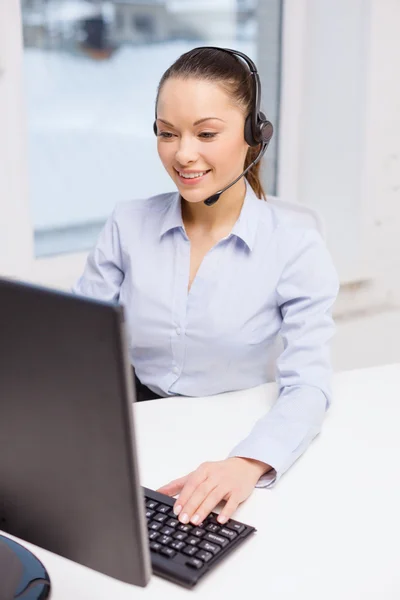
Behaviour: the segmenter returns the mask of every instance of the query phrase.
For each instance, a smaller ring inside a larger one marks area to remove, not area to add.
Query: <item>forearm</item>
[[[248,436],[233,448],[229,455],[256,460],[271,468],[261,474],[257,486],[267,486],[276,483],[279,479],[302,454],[320,431],[326,410],[327,401],[325,396],[320,389],[309,386],[296,386],[289,388],[284,388],[277,401],[270,411],[257,422]]]

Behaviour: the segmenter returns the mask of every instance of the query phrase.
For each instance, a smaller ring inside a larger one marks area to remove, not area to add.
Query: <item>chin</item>
[[[214,192],[208,192],[207,190],[197,189],[197,190],[178,187],[179,194],[188,202],[193,203],[198,203],[203,201],[207,199]]]

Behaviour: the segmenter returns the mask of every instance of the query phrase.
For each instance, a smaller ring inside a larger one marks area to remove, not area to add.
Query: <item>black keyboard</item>
[[[144,487],[149,542],[153,573],[189,588],[193,587],[198,581],[202,577],[254,532],[255,528],[234,520],[228,520],[226,524],[222,525],[216,520],[217,514],[212,513],[198,526],[190,524],[185,525],[179,522],[172,509],[175,499],[151,490]]]

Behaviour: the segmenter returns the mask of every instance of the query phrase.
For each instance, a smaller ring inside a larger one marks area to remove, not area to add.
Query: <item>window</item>
[[[115,26],[117,30],[123,30],[124,28],[124,18],[122,13],[117,11],[116,10],[115,17]]]
[[[133,25],[134,29],[141,33],[149,35],[154,35],[155,31],[153,18],[149,15],[145,14],[139,15],[134,15],[133,20]]]
[[[105,220],[117,201],[143,197],[173,189],[173,185],[159,162],[152,127],[156,87],[163,72],[180,54],[198,45],[219,45],[243,50],[258,63],[263,85],[263,106],[276,126],[279,118],[280,36],[282,2],[278,0],[241,1],[237,3],[232,0],[148,2],[147,13],[134,14],[135,4],[129,0],[113,0],[91,3],[78,0],[21,0],[24,41],[24,70],[29,132],[29,181],[36,257],[86,249],[92,246]],[[267,154],[265,173],[268,192],[275,193],[276,137]],[[126,27],[121,38],[122,15],[135,23],[136,30],[127,41],[124,34],[131,29]],[[258,36],[258,26],[269,33]]]

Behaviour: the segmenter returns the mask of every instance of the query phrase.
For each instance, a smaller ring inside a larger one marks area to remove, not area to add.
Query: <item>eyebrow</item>
[[[215,117],[206,117],[201,119],[200,119],[193,123],[194,126],[198,125],[206,121],[211,120],[218,120],[222,122],[226,122],[222,119]],[[166,125],[172,127],[174,127],[174,125],[167,121],[161,118],[157,118],[158,121],[160,121]]]

